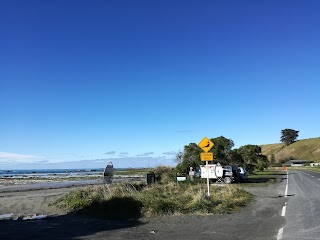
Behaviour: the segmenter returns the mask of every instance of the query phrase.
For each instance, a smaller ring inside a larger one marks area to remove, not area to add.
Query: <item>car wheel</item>
[[[224,183],[228,184],[232,183],[232,179],[229,177],[225,177],[224,179]]]

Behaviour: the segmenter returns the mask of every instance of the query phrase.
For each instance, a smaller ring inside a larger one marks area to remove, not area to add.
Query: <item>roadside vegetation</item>
[[[269,160],[266,156],[262,154],[261,149],[258,145],[252,145],[250,144],[242,146],[237,149],[233,149],[234,143],[232,139],[229,139],[223,136],[218,137],[209,139],[214,143],[214,145],[209,152],[212,152],[215,160],[210,163],[214,164],[219,162],[222,166],[230,165],[245,166],[247,170],[251,173],[257,170],[261,171],[265,169],[269,166]],[[178,164],[176,168],[176,171],[181,174],[186,174],[189,172],[189,168],[192,167],[195,169],[201,165],[205,164],[205,162],[202,162],[200,158],[200,154],[203,150],[195,143],[191,143],[184,146],[184,150],[178,153],[176,157],[176,161]]]
[[[277,183],[281,181],[286,178],[286,172],[282,171],[284,170],[269,169],[268,170],[260,171],[255,171],[254,173],[250,174],[247,181],[241,184],[242,188],[243,187],[268,186],[266,185]]]
[[[73,191],[56,201],[54,205],[68,212],[79,212],[102,218],[115,219],[138,219],[142,217],[149,217],[162,215],[183,214],[204,214],[229,213],[249,203],[253,196],[236,185],[226,185],[222,187],[211,186],[211,196],[207,197],[206,185],[200,182],[196,183],[188,182],[178,183],[173,181],[172,174],[173,171],[169,168],[161,167],[162,174],[158,174],[159,181],[155,184],[147,185],[143,183],[135,184],[127,183],[123,183],[100,186],[93,186]]]

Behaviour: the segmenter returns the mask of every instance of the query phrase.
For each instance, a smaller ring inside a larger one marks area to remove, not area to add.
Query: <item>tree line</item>
[[[209,151],[213,153],[214,159],[213,163],[218,163],[218,162],[222,165],[232,165],[245,166],[248,171],[252,172],[256,170],[262,171],[271,165],[274,165],[276,162],[274,154],[271,154],[270,161],[266,156],[262,154],[261,149],[258,145],[244,145],[237,149],[231,149],[234,147],[234,143],[232,139],[229,139],[223,136],[218,137],[210,139],[214,144],[213,148]],[[176,171],[180,173],[187,173],[192,166],[194,169],[200,165],[205,164],[200,159],[201,148],[195,143],[191,143],[188,145],[184,146],[184,150],[179,152],[176,157],[177,164]],[[281,134],[280,141],[284,143],[287,146],[297,141],[299,131],[291,129],[282,129]]]
[[[261,153],[261,148],[257,145],[248,145],[242,146],[237,149],[231,149],[234,147],[234,143],[232,139],[229,139],[223,136],[218,137],[210,139],[214,144],[214,145],[209,152],[213,152],[214,160],[212,163],[218,163],[218,162],[222,165],[232,165],[245,166],[248,171],[251,172],[255,170],[261,170],[261,171],[269,166],[269,161],[267,157]],[[202,151],[200,147],[195,143],[191,143],[185,146],[183,152],[179,152],[176,157],[177,164],[176,170],[181,173],[187,173],[190,167],[196,168],[200,165],[204,164],[204,162],[200,160],[200,154]]]

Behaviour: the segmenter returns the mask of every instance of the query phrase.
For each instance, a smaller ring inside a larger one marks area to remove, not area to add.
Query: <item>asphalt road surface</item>
[[[285,217],[286,223],[281,230],[280,228],[276,239],[283,239],[287,240],[292,239],[320,239],[320,173],[302,170],[293,170],[288,172],[288,186],[286,202],[282,210],[282,216]]]

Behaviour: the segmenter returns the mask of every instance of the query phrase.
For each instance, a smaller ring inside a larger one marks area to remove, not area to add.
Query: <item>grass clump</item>
[[[177,183],[172,182],[164,184],[154,184],[150,185],[138,184],[134,185],[128,183],[114,184],[106,186],[96,186],[74,191],[57,200],[53,205],[71,212],[81,212],[99,217],[114,219],[137,219],[143,216],[147,217],[154,216],[172,214],[202,214],[229,213],[245,205],[252,199],[252,195],[235,185],[227,185],[220,187],[211,186],[211,196],[208,197],[206,191],[206,185],[200,184]]]
[[[253,198],[252,195],[247,192],[243,190],[239,187],[231,185],[226,185],[224,188],[220,187],[216,188],[212,195],[214,195],[212,197],[217,200],[217,204],[215,208],[211,209],[213,213],[230,213],[235,210],[240,208],[241,207],[246,205]]]
[[[92,189],[88,188],[86,189],[82,189],[74,191],[72,191],[54,203],[57,207],[68,210],[69,211],[75,211],[81,209],[86,206],[87,206],[92,203],[93,198]]]

